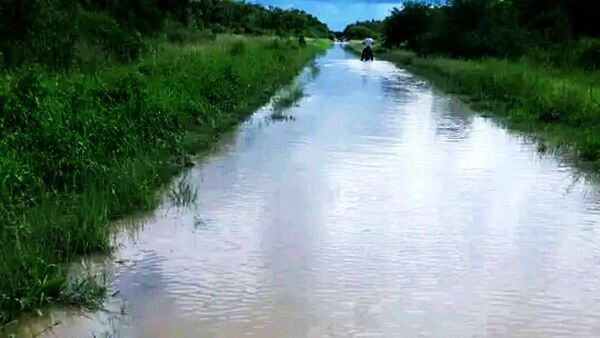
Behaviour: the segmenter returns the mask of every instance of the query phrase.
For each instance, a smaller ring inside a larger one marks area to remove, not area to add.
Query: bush
[[[111,17],[105,12],[91,12],[78,9],[74,6],[72,1],[44,0],[36,0],[13,10],[18,13],[18,21],[22,28],[12,27],[13,31],[21,29],[21,33],[7,36],[4,42],[10,42],[6,44],[0,44],[3,53],[6,57],[8,65],[14,67],[27,63],[35,62],[56,69],[65,69],[77,64],[86,66],[90,63],[99,62],[105,62],[109,55],[114,55],[118,60],[127,61],[139,57],[144,48],[141,35],[134,30],[121,28],[115,19]],[[21,10],[29,10],[21,14]]]
[[[278,49],[282,48],[282,42],[281,38],[275,38],[270,42],[269,47],[271,49]]]
[[[146,49],[146,45],[143,40],[141,35],[139,32],[125,29],[120,29],[113,32],[112,33],[109,39],[109,50],[116,56],[119,61],[124,62],[130,61],[139,58],[144,50]]]
[[[383,22],[380,20],[369,20],[367,21],[358,21],[345,27],[345,29],[341,32],[336,33],[334,36],[339,36],[339,38],[354,39],[359,39],[361,40],[367,37],[377,38],[381,37],[381,34],[383,30]]]
[[[354,26],[350,28],[349,28],[347,33],[346,34],[346,39],[353,40],[360,40],[364,39],[368,37],[374,37],[375,33],[370,29],[366,27],[362,26]]]
[[[166,31],[165,35],[167,40],[172,43],[177,43],[181,44],[190,43],[192,44],[205,42],[212,41],[216,38],[215,34],[209,31],[186,27],[182,25],[178,24],[174,24],[169,27]]]
[[[237,41],[231,46],[230,53],[232,56],[236,56],[241,54],[245,51],[246,47],[244,41]]]
[[[548,50],[553,53],[548,62],[558,63],[557,59],[570,59],[569,50],[558,53],[550,50],[555,46],[566,47],[572,40],[573,22],[564,6],[568,1],[536,1],[468,0],[453,0],[441,6],[431,6],[414,2],[406,2],[402,9],[394,9],[391,15],[384,20],[384,36],[386,45],[394,47],[402,45],[420,54],[435,54],[456,57],[478,58],[489,56],[514,58],[519,57],[533,49],[539,50]],[[594,54],[591,50],[589,59],[593,60]]]
[[[4,33],[0,42],[0,49],[8,66],[18,66],[26,63],[37,62],[56,69],[68,68],[72,63],[75,52],[75,45],[77,34],[76,7],[72,1],[45,0],[34,0],[32,1],[16,1],[4,3],[0,6],[0,30]]]
[[[50,68],[63,70],[76,65],[81,69],[93,70],[116,59],[124,62],[137,58],[146,47],[142,40],[164,36],[167,41],[175,43],[196,43],[214,39],[215,34],[230,32],[254,35],[277,32],[287,36],[304,35],[314,37],[327,37],[330,32],[327,26],[314,17],[302,11],[294,10],[268,9],[263,6],[236,1],[146,0],[104,0],[100,1],[86,0],[0,0],[0,31],[4,34],[0,40],[0,67],[18,67],[24,64],[39,63]]]
[[[109,6],[111,14],[116,18],[121,26],[126,28],[127,30],[140,32],[146,35],[153,35],[161,30],[167,13],[160,9],[156,0],[120,0],[118,1],[113,1],[113,4]]]
[[[302,47],[306,47],[307,43],[305,37],[303,36],[299,36],[298,41],[299,46]]]
[[[214,34],[219,34],[227,32],[227,28],[224,26],[220,24],[216,24],[212,26],[211,29]]]
[[[430,27],[432,12],[432,8],[428,5],[412,2],[407,2],[404,6],[402,10],[394,9],[391,15],[384,20],[384,26],[383,30],[384,38],[384,44],[389,47],[394,47],[412,40],[411,44],[415,45],[414,40],[418,39]]]
[[[76,46],[75,61],[80,69],[94,70],[113,61],[112,55],[116,57],[116,52],[111,44],[112,39],[121,29],[115,19],[103,12],[96,12],[83,11],[78,15],[79,31]]]
[[[248,26],[243,28],[243,32],[244,34],[255,35],[260,35],[264,34],[264,31],[262,29],[254,27]]]
[[[120,30],[120,26],[114,18],[108,15],[108,13],[102,12],[81,11],[78,16],[79,34],[79,38],[84,40],[93,41],[104,45],[108,45],[108,41],[115,31]]]
[[[600,69],[600,40],[585,39],[580,41],[570,41],[560,44],[551,45],[545,48],[536,48],[527,53],[527,57],[535,62],[547,65],[553,67],[560,67],[570,69],[578,68],[588,71],[594,71]]]
[[[582,68],[589,71],[594,71],[600,69],[600,40],[587,40],[583,41],[579,51],[579,56],[577,61],[577,65]]]

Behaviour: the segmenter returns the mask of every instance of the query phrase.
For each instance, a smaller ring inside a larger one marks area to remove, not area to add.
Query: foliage
[[[202,0],[191,3],[190,10],[193,24],[197,27],[202,28],[218,27],[219,30],[227,31],[252,32],[259,31],[273,33],[280,35],[303,35],[311,37],[327,38],[330,32],[326,25],[322,23],[315,17],[303,11],[295,9],[285,10],[274,7],[265,7],[260,5],[234,1]]]
[[[330,30],[315,17],[299,10],[286,10],[230,0],[0,0],[0,13],[0,121],[0,275],[0,323],[19,313],[51,302],[81,303],[102,291],[86,281],[68,284],[63,264],[79,254],[109,249],[108,221],[131,210],[151,208],[155,204],[154,189],[165,183],[179,168],[186,151],[209,147],[221,133],[231,127],[271,94],[276,86],[290,79],[303,64],[326,46],[305,37],[329,37]],[[286,38],[270,39],[217,38],[215,33],[234,32],[244,34],[277,34]]]
[[[79,254],[109,249],[109,221],[132,210],[152,208],[156,203],[154,189],[163,184],[181,167],[187,151],[195,151],[212,146],[218,136],[232,127],[260,104],[265,102],[279,85],[290,80],[305,63],[329,45],[309,40],[305,48],[300,48],[296,39],[282,39],[275,45],[272,38],[221,38],[214,43],[194,46],[168,45],[132,64],[109,67],[94,74],[59,74],[36,67],[25,68],[5,74],[0,81],[0,178],[0,265],[0,323],[20,312],[55,301],[74,302],[89,297],[85,283],[68,284],[63,264]]]
[[[584,36],[600,36],[600,25],[594,17],[587,14],[587,10],[600,10],[599,2],[591,0],[514,0],[509,1],[497,0],[453,0],[442,6],[435,6],[414,2],[405,3],[401,9],[395,9],[384,21],[385,44],[390,47],[405,46],[409,49],[422,54],[432,54],[472,58],[488,56],[516,58],[533,51],[559,49],[565,49],[574,39]],[[595,54],[592,45],[582,58],[582,66],[589,69],[595,67],[590,62]]]
[[[600,70],[600,41],[596,40],[583,40],[580,45],[578,60],[575,62],[585,69],[591,71]]]
[[[209,30],[191,29],[188,28],[179,22],[175,21],[169,21],[164,25],[166,26],[165,31],[167,41],[173,43],[186,44],[190,44],[201,43],[209,41],[214,41],[216,38],[216,34]]]
[[[254,35],[273,34],[284,36],[303,36],[319,38],[328,38],[330,34],[328,27],[312,15],[296,9],[287,10],[230,0],[97,0],[33,0],[29,1],[3,0],[0,4],[0,51],[2,58],[0,65],[15,68],[23,65],[36,63],[60,70],[77,66],[82,69],[93,69],[94,64],[109,63],[113,61],[127,62],[140,57],[147,48],[144,41],[162,36],[168,41],[180,43],[195,43],[213,39],[216,33],[250,34]]]
[[[378,20],[371,20],[367,21],[358,21],[345,27],[345,29],[337,34],[337,38],[343,38],[347,40],[363,39],[367,37],[377,38],[376,39],[380,38],[383,28],[383,22]]]
[[[383,34],[385,38],[385,44],[389,47],[396,47],[403,43],[407,42],[411,43],[427,31],[431,23],[432,12],[431,8],[427,5],[415,2],[409,2],[404,4],[403,10],[395,8],[390,16],[385,19],[383,26]]]
[[[56,68],[67,68],[73,59],[77,28],[76,22],[72,21],[76,8],[74,1],[42,0],[33,0],[31,1],[9,1],[0,3],[0,51],[3,55],[5,64],[10,66],[18,64],[24,59],[51,64]]]
[[[357,25],[358,26],[353,26],[348,29],[345,35],[345,38],[351,40],[357,40],[355,39],[361,40],[366,38],[375,36],[375,34],[372,30],[368,28],[363,26]]]

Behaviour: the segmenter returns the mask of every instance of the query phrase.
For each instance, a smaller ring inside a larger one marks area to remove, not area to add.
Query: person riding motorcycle
[[[367,60],[373,61],[373,45],[374,41],[371,37],[367,37],[362,43],[366,46],[365,47],[362,52],[361,59],[361,61],[369,61]]]

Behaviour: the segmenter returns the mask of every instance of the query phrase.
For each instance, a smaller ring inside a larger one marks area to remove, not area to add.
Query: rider
[[[365,46],[365,47],[362,53],[361,60],[361,61],[368,60],[373,60],[373,51],[372,47],[374,42],[374,38],[368,37],[362,42]]]

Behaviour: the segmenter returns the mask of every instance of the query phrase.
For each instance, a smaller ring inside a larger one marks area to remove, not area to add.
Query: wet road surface
[[[197,199],[185,205],[174,204],[167,191],[163,206],[145,218],[130,220],[117,235],[118,250],[112,256],[87,263],[108,264],[113,282],[106,310],[81,316],[78,311],[60,310],[22,326],[22,334],[39,331],[50,324],[61,322],[41,336],[76,337],[547,337],[600,337],[600,202],[596,185],[575,176],[572,167],[553,156],[537,154],[536,145],[469,111],[456,100],[433,91],[427,83],[385,61],[363,63],[339,46],[333,47],[301,76],[305,96],[284,113],[295,118],[272,121],[270,105],[259,110],[214,154],[176,180],[173,190],[190,188]]]

